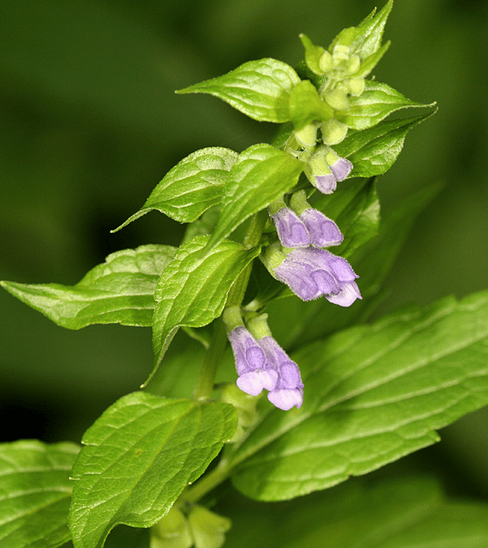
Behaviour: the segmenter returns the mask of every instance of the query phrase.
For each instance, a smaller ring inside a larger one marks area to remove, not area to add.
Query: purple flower
[[[344,158],[338,157],[335,163],[330,165],[330,168],[334,176],[337,181],[341,181],[345,179],[349,175],[353,168],[353,164],[348,160]]]
[[[319,175],[315,176],[315,185],[318,190],[324,194],[332,194],[336,190],[337,186],[337,181],[333,173]]]
[[[312,300],[324,295],[329,301],[342,306],[350,306],[356,299],[361,297],[358,287],[354,280],[358,277],[345,259],[334,255],[327,250],[315,248],[293,249],[278,267],[274,268],[275,277],[289,286],[295,294],[305,301]]]
[[[274,221],[281,244],[285,247],[295,248],[296,247],[305,247],[311,244],[311,237],[304,223],[294,211],[286,207],[282,207],[277,213],[271,215]]]
[[[275,388],[269,392],[268,397],[269,401],[279,408],[286,411],[290,409],[294,406],[300,408],[303,402],[303,385],[297,364],[291,360],[285,352],[271,336],[267,336],[258,340],[258,344],[263,349],[269,364],[274,370],[278,372],[278,379]]]
[[[255,396],[261,393],[262,389],[273,390],[278,380],[278,372],[274,369],[268,366],[267,360],[263,350],[246,328],[242,326],[238,326],[229,333],[228,336],[234,354],[237,372],[239,376],[236,382],[237,386],[245,393]]]
[[[307,176],[314,186],[320,191],[325,194],[331,194],[336,190],[337,182],[345,179],[351,172],[353,168],[353,164],[348,160],[338,156],[336,152],[329,147],[321,147],[317,151],[310,160],[305,172]]]
[[[311,236],[311,242],[314,247],[328,247],[338,245],[343,241],[343,236],[336,223],[327,217],[320,211],[312,208],[307,208],[300,215],[300,219],[302,220]]]

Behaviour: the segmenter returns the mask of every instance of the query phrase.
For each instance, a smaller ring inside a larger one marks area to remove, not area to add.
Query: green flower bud
[[[359,70],[361,63],[360,57],[356,55],[352,55],[354,56],[351,56],[347,64],[347,70],[348,74],[353,74]]]
[[[321,125],[322,141],[323,139],[324,144],[330,145],[334,145],[339,143],[343,141],[347,135],[348,127],[334,118],[332,118],[326,122]]]
[[[321,73],[322,75],[332,69],[333,64],[332,60],[332,56],[328,51],[324,51],[322,55],[319,60],[319,66]]]
[[[336,45],[333,49],[332,55],[333,65],[337,66],[340,64],[349,60],[350,54],[349,47],[342,45]]]
[[[225,534],[231,527],[231,521],[227,518],[218,515],[201,506],[195,506],[191,511],[188,517],[189,524],[196,548],[219,548],[225,543]]]
[[[301,128],[301,129],[295,131],[295,137],[300,146],[306,149],[310,150],[314,148],[316,144],[317,138],[317,128],[316,124],[310,123]]]
[[[347,97],[347,93],[343,89],[336,87],[335,89],[326,93],[324,98],[328,105],[335,110],[347,110],[349,107],[349,101]]]
[[[150,548],[190,548],[193,544],[193,539],[191,534],[189,525],[185,517],[179,509],[173,507],[158,523],[151,528],[150,544]]]
[[[352,78],[348,80],[347,85],[349,89],[350,94],[357,97],[361,95],[363,92],[365,88],[365,82],[364,78]]]

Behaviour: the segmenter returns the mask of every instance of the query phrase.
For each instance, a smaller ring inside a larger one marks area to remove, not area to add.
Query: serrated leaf
[[[73,463],[79,450],[78,446],[71,443],[45,444],[36,440],[24,440],[0,445],[0,546],[7,548],[55,548],[69,541],[70,533],[67,525],[69,504],[73,485],[69,478]]]
[[[340,483],[352,475],[362,475],[439,440],[436,430],[453,422],[463,415],[488,404],[488,292],[480,292],[458,302],[453,298],[443,299],[424,310],[402,311],[384,318],[372,326],[362,326],[345,331],[304,348],[292,357],[300,365],[305,386],[304,403],[300,411],[284,413],[273,409],[237,450],[231,461],[234,467],[233,483],[243,494],[261,500],[281,500],[291,498]]]
[[[288,108],[289,94],[293,87],[299,83],[300,79],[293,68],[284,62],[269,58],[247,62],[226,74],[188,87],[176,92],[181,94],[192,93],[203,93],[215,96],[223,100],[241,112],[255,120],[282,123],[290,120]]]
[[[412,101],[408,99],[388,85],[373,81],[366,80],[366,84],[365,91],[358,97],[350,97],[350,106],[347,110],[341,111],[336,111],[336,118],[340,121],[346,124],[349,128],[357,130],[364,130],[376,125],[389,115],[401,109],[416,107],[414,108],[433,106]]]
[[[348,158],[353,164],[352,176],[361,177],[371,177],[383,174],[393,165],[401,151],[408,131],[434,114],[434,111],[427,114],[396,120],[382,122],[376,126],[363,131],[350,132],[345,140],[334,148],[340,156]]]
[[[387,42],[373,54],[368,57],[362,61],[360,67],[356,72],[351,75],[352,78],[364,78],[369,75],[374,68],[379,62],[390,46],[391,42]]]
[[[296,129],[301,129],[310,122],[319,121],[325,121],[334,117],[334,110],[325,102],[321,100],[317,90],[310,81],[306,80],[299,83],[292,91],[290,95],[289,107],[290,111],[290,117]]]
[[[26,304],[42,313],[58,325],[70,329],[79,329],[92,324],[118,323],[131,326],[151,326],[154,303],[153,295],[159,276],[172,258],[175,248],[163,245],[148,245],[133,249],[127,249],[109,255],[104,263],[89,271],[79,283],[73,286],[67,286],[59,284],[26,284],[4,281],[0,283],[6,290]]]
[[[258,144],[250,147],[241,153],[238,160],[231,169],[222,202],[222,206],[217,224],[209,241],[207,251],[224,239],[244,221],[252,215],[263,209],[295,185],[303,168],[304,164],[287,153],[267,144]]]
[[[191,400],[162,398],[143,392],[136,392],[123,397],[114,404],[88,429],[83,439],[84,446],[73,468],[73,476],[76,481],[73,492],[69,523],[75,548],[101,548],[111,529],[119,523],[134,527],[150,527],[162,518],[168,511],[185,486],[197,479],[217,455],[223,444],[233,436],[237,425],[236,412],[232,405],[220,403],[198,403]]]
[[[155,188],[141,209],[132,216],[114,231],[119,230],[150,211],[156,210],[179,222],[189,223],[195,221],[207,210],[220,202],[224,187],[230,169],[239,155],[230,149],[219,147],[211,147],[196,151],[185,158],[172,168]]]
[[[351,53],[359,56],[364,59],[377,52],[380,47],[385,25],[393,5],[393,1],[389,0],[379,13],[374,16],[374,12],[361,23],[357,28],[357,32],[351,44]]]
[[[209,253],[203,257],[202,252],[208,243],[210,236],[202,236],[193,239],[180,247],[173,260],[164,271],[158,283],[155,294],[156,304],[153,321],[153,345],[155,360],[153,375],[178,327],[201,327],[210,323],[222,313],[231,286],[241,272],[259,253],[260,248],[246,249],[239,243],[224,240]]]

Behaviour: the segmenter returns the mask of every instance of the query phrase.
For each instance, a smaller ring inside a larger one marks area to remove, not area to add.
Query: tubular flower
[[[336,180],[340,182],[346,178],[350,173],[352,171],[353,165],[350,161],[344,158],[338,157],[334,164],[330,164],[330,168]]]
[[[321,192],[325,194],[332,194],[336,189],[338,181],[342,181],[349,176],[353,168],[353,164],[348,160],[339,156],[334,150],[327,146],[320,146],[317,150],[310,158],[305,169],[305,173],[312,184]]]
[[[244,326],[238,326],[227,334],[232,348],[235,359],[236,369],[239,376],[236,382],[237,386],[244,392],[251,395],[256,396],[264,389],[270,390],[274,389],[278,380],[278,372],[268,365],[265,353],[256,340]]]
[[[274,405],[280,409],[287,411],[294,406],[300,408],[303,402],[303,385],[297,364],[291,360],[285,352],[271,336],[267,336],[258,340],[258,343],[265,353],[268,362],[274,370],[278,372],[278,379],[275,388],[268,393],[268,400]]]
[[[280,241],[283,246],[291,248],[302,247],[306,247],[310,245],[311,241],[311,236],[304,221],[291,209],[287,207],[281,207],[275,214],[271,215],[275,224]]]
[[[321,248],[339,245],[343,240],[343,236],[336,223],[324,215],[323,213],[316,209],[312,208],[307,208],[300,214],[299,218],[304,223],[310,235],[312,246]]]
[[[354,272],[347,260],[334,255],[327,250],[314,248],[293,249],[286,257],[280,265],[274,268],[274,274],[276,278],[289,286],[296,295],[305,301],[316,299],[323,296],[332,303],[347,307],[351,305],[357,298],[362,298],[355,280],[358,276]]]

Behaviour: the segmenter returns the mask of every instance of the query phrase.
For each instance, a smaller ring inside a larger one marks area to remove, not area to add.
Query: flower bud
[[[317,139],[317,127],[315,124],[309,123],[299,130],[295,130],[294,135],[296,139],[300,146],[307,150],[311,150],[315,147]]]
[[[333,65],[337,66],[343,62],[348,61],[350,56],[350,51],[348,46],[338,44],[334,46],[332,53]]]
[[[190,548],[193,544],[193,540],[188,523],[185,517],[179,509],[172,507],[166,515],[155,525],[151,529],[150,548]]]
[[[332,68],[333,64],[332,60],[332,56],[328,51],[324,51],[322,55],[319,60],[319,66],[322,74],[326,73],[327,72]]]
[[[188,518],[189,523],[194,540],[195,548],[221,548],[225,541],[225,533],[230,529],[232,524],[230,520],[211,511],[204,507],[196,505],[190,512]]]
[[[352,78],[347,81],[347,85],[350,93],[353,96],[358,97],[364,92],[365,86],[365,82],[364,78],[359,77],[357,78]]]
[[[324,99],[330,107],[337,111],[347,110],[350,106],[346,90],[337,87],[330,91],[325,94]]]
[[[346,125],[334,118],[332,118],[325,122],[321,126],[322,139],[325,145],[334,145],[339,143],[343,141],[347,135],[348,129]]]

